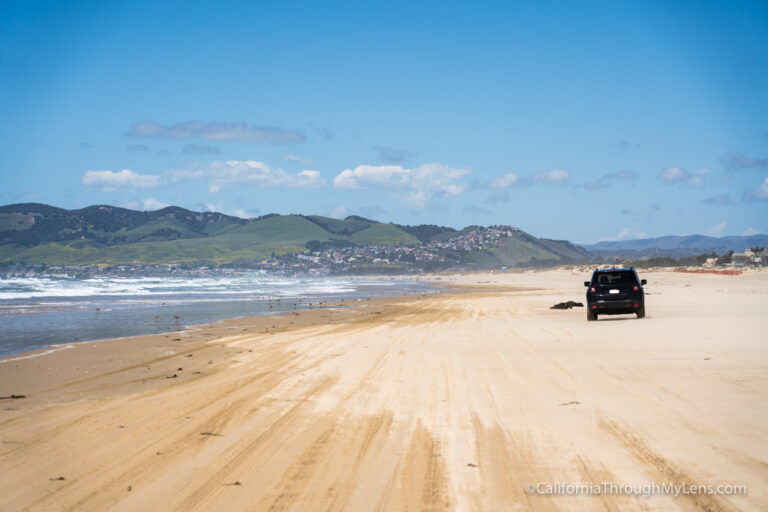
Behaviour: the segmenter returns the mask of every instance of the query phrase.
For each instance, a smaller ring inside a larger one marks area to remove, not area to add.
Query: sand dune
[[[646,319],[623,316],[587,323],[583,309],[548,310],[556,301],[583,300],[585,273],[560,271],[444,276],[438,282],[468,285],[462,292],[362,302],[354,310],[317,310],[275,319],[241,319],[173,335],[87,344],[38,358],[0,363],[0,395],[25,394],[25,399],[0,401],[0,509],[9,510],[768,510],[768,334],[768,272],[729,276],[653,272],[642,275],[649,280]],[[546,496],[526,492],[526,484],[543,483],[745,485],[748,496]]]

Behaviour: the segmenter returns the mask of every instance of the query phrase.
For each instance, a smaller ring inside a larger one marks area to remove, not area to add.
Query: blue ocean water
[[[270,277],[246,274],[241,276],[189,277],[102,277],[84,279],[61,276],[0,278],[0,357],[61,344],[174,331],[189,325],[209,323],[228,318],[262,315],[309,308],[327,302],[420,292],[426,290],[426,285],[413,281],[346,278],[304,278]]]

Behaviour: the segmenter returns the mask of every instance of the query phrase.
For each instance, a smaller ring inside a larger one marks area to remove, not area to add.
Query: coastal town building
[[[731,261],[734,266],[768,266],[768,251],[764,248],[755,248],[751,249],[747,249],[742,253],[734,253],[731,258]]]

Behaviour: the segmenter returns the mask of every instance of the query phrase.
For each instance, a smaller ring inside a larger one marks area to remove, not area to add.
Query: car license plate
[[[611,294],[617,294],[621,291],[617,289],[610,289],[609,292]]]

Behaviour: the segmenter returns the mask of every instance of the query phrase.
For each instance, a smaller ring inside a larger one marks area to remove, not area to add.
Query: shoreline
[[[392,295],[380,295],[373,297],[348,299],[348,301],[323,301],[316,304],[312,303],[303,309],[268,312],[258,315],[244,315],[225,318],[212,322],[197,323],[180,325],[178,329],[154,333],[67,342],[47,345],[43,347],[0,356],[0,365],[13,361],[31,359],[38,357],[43,357],[64,350],[75,348],[79,345],[121,341],[128,341],[135,339],[168,337],[173,334],[177,334],[207,328],[211,329],[224,323],[233,323],[239,320],[248,321],[263,318],[274,318],[290,314],[294,311],[303,312],[318,310],[330,310],[346,308],[354,308],[359,304],[372,302],[385,304],[391,300],[396,301],[411,297],[419,296],[423,297],[443,293],[466,293],[478,290],[479,286],[468,284],[449,284],[431,280],[420,281],[430,283],[432,292],[428,294],[429,289],[411,293],[400,293]],[[384,280],[388,276],[383,276]]]
[[[8,475],[0,481],[0,493],[9,509],[302,510],[419,509],[464,510],[536,509],[761,510],[767,505],[768,421],[756,405],[768,398],[768,351],[761,339],[768,296],[768,273],[734,276],[664,272],[647,273],[648,315],[643,321],[627,316],[587,323],[583,308],[548,310],[556,302],[583,297],[584,270],[562,269],[545,272],[433,276],[446,291],[356,301],[348,307],[305,310],[275,316],[232,319],[174,333],[79,344],[73,349],[0,365],[0,397],[26,396],[0,401],[0,457]],[[630,485],[667,482],[693,484],[739,484],[748,487],[747,496],[538,496],[525,491],[526,482],[607,482]]]
[[[472,285],[456,285],[448,286],[434,283],[431,293],[420,292],[352,299],[348,301],[327,301],[304,309],[228,318],[213,322],[181,326],[178,330],[151,334],[100,339],[50,345],[43,348],[13,354],[0,358],[0,396],[24,395],[26,399],[32,398],[37,384],[44,383],[43,390],[65,384],[69,379],[86,376],[91,380],[120,371],[123,367],[132,368],[159,358],[182,362],[178,356],[197,350],[223,357],[231,355],[231,351],[221,350],[235,330],[238,336],[283,334],[293,330],[360,321],[367,314],[382,314],[403,302],[446,293],[459,293],[472,290]],[[175,364],[163,364],[156,370],[173,375]],[[4,391],[15,386],[24,387],[24,381],[32,391]],[[44,375],[39,373],[45,365],[54,374]],[[155,372],[143,381],[160,379]],[[75,363],[74,359],[83,359],[83,364]],[[102,373],[90,373],[98,368]],[[368,308],[376,310],[369,313]]]
[[[11,351],[0,355],[0,366],[8,359],[22,357],[40,357],[40,352],[50,352],[52,348],[83,343],[95,343],[118,339],[178,333],[199,326],[203,326],[229,320],[309,310],[322,305],[330,305],[393,296],[393,292],[386,286],[373,290],[365,288],[365,281],[357,285],[362,287],[354,292],[344,291],[334,295],[279,296],[250,299],[243,299],[236,295],[225,298],[211,297],[209,311],[208,318],[188,321],[190,312],[184,310],[191,305],[185,302],[167,307],[166,302],[178,301],[179,298],[160,297],[155,299],[156,304],[150,304],[134,310],[130,308],[111,305],[104,297],[95,296],[89,301],[93,308],[69,313],[78,316],[96,311],[101,318],[82,325],[94,335],[96,330],[117,332],[101,332],[107,336],[88,337],[81,339],[71,332],[60,341],[46,339],[56,335],[57,331],[50,326],[44,331],[44,337],[32,343],[30,348],[13,347],[19,342],[13,338],[5,349]],[[401,286],[394,290],[394,296],[425,293],[432,289],[437,289],[440,285],[421,283],[415,280],[401,281]],[[129,328],[125,319],[117,316],[127,311],[134,311],[132,320],[137,320],[142,327]],[[199,310],[207,302],[197,300],[192,302]],[[24,315],[34,317],[48,312],[36,312]],[[229,304],[228,310],[219,310],[222,304]],[[160,315],[165,317],[158,328],[157,322]],[[154,317],[155,325],[153,329],[148,319]],[[124,326],[118,329],[110,329],[109,325]],[[133,299],[133,295],[127,295],[123,301]],[[179,316],[185,318],[184,323],[179,323]],[[177,320],[168,320],[170,314]],[[244,313],[243,309],[256,309]],[[280,309],[273,310],[273,304]],[[62,311],[56,314],[67,313]]]
[[[47,345],[43,347],[0,356],[0,364],[12,361],[41,357],[62,350],[74,348],[78,345],[119,341],[128,341],[135,338],[157,337],[197,330],[205,327],[212,328],[222,323],[246,319],[275,317],[291,313],[290,310],[268,312],[258,315],[244,315],[225,318],[212,322],[197,323],[180,325],[177,329],[153,333],[82,340]],[[309,311],[313,309],[331,309],[337,307],[344,307],[342,302],[333,302],[326,306],[314,308],[308,307],[294,311]],[[397,297],[401,295],[393,295]]]

